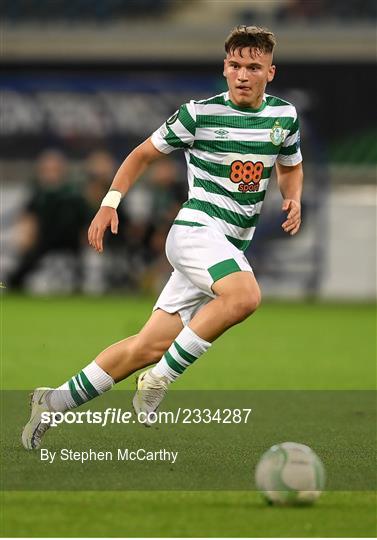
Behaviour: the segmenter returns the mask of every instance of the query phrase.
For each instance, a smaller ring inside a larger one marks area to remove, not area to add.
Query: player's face
[[[223,74],[227,81],[231,101],[238,106],[245,107],[258,108],[261,106],[266,85],[273,80],[275,72],[275,67],[272,63],[272,53],[265,53],[254,49],[244,48],[228,53],[224,63],[224,70]]]

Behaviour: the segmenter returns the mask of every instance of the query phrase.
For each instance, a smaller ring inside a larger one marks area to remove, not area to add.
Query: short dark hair
[[[255,26],[238,25],[234,28],[228,36],[225,42],[225,49],[226,53],[234,53],[236,50],[245,48],[254,49],[264,53],[272,53],[276,44],[276,39],[273,33],[266,28]]]

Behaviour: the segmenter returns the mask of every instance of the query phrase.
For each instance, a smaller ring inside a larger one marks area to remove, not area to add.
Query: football
[[[318,499],[325,485],[325,470],[322,461],[310,447],[303,444],[291,442],[285,442],[273,446],[263,454],[256,468],[255,476],[256,486],[268,503],[273,504],[288,505],[311,504]]]

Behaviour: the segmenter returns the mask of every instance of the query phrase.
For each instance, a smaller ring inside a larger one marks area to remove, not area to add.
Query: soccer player
[[[38,448],[48,425],[41,423],[41,413],[49,410],[62,412],[80,405],[110,389],[115,384],[141,368],[156,364],[138,377],[133,406],[137,413],[155,411],[172,383],[203,354],[223,332],[244,320],[258,308],[261,297],[260,290],[244,251],[250,243],[258,220],[272,169],[276,164],[277,180],[283,198],[282,209],[287,215],[281,227],[291,235],[297,234],[301,221],[300,203],[303,179],[297,114],[294,105],[265,93],[266,84],[274,79],[273,50],[276,42],[273,33],[264,28],[240,26],[233,29],[225,43],[224,75],[229,91],[204,100],[187,102],[144,142],[132,151],[120,167],[88,231],[89,244],[99,253],[103,253],[103,237],[107,227],[116,235],[118,226],[117,207],[120,201],[151,162],[175,150],[183,149],[186,155],[189,190],[188,197],[173,223],[166,242],[166,254],[174,270],[153,309],[151,316],[139,333],[112,345],[99,354],[91,363],[57,389],[37,388],[32,395],[30,420],[23,430],[22,441],[27,449]]]

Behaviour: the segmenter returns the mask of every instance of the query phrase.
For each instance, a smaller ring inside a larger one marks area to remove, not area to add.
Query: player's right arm
[[[164,154],[157,150],[149,138],[133,150],[124,161],[118,170],[110,187],[110,191],[119,192],[123,197],[149,165]],[[105,231],[110,227],[113,234],[117,234],[118,230],[118,219],[117,210],[112,207],[103,205],[100,208],[92,221],[88,231],[88,242],[99,253],[103,252],[103,239]]]

